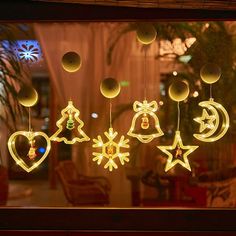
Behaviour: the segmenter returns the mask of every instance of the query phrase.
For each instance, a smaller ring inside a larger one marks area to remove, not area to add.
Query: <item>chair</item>
[[[200,174],[197,178],[196,184],[201,187],[206,189],[206,206],[209,207],[235,207],[236,205],[236,166],[232,166],[230,167],[225,167],[225,168],[213,171],[208,171]]]
[[[111,186],[107,178],[100,176],[92,177],[79,174],[76,168],[74,163],[70,160],[61,161],[56,168],[56,172],[62,185],[65,196],[68,202],[74,206],[85,205],[105,205],[109,204],[109,193]]]

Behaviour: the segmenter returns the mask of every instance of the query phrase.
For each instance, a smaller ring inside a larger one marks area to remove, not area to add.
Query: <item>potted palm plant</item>
[[[24,29],[21,25],[5,24],[1,24],[0,27],[1,36],[0,45],[0,108],[0,120],[1,126],[0,128],[2,137],[8,137],[8,132],[12,132],[15,129],[19,119],[25,112],[19,104],[17,100],[17,94],[21,85],[26,84],[28,76],[25,69],[23,65],[19,59],[15,51],[16,47],[16,39],[15,34],[20,32],[24,34]],[[7,158],[0,157],[0,205],[5,205],[7,201],[8,191],[8,169],[4,164],[2,160]]]

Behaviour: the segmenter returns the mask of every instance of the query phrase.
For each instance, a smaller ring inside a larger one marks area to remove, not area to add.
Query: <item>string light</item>
[[[22,131],[17,131],[11,135],[8,141],[8,147],[10,154],[15,161],[17,165],[18,165],[27,172],[30,172],[41,164],[45,159],[49,153],[50,149],[51,149],[51,145],[49,137],[44,133],[42,132]],[[18,154],[16,147],[16,140],[19,136],[23,136],[27,138],[30,148],[26,156],[26,157],[22,157],[22,156]],[[35,138],[39,138],[38,137],[44,138],[46,142],[46,149],[42,156],[37,154],[39,153],[37,152],[41,153],[39,149],[39,148],[36,147],[35,142]],[[34,163],[31,162],[28,164],[23,160],[27,157],[32,161],[34,161]]]
[[[20,103],[22,105],[29,108],[28,117],[28,131],[18,131],[12,134],[8,140],[8,148],[11,156],[15,161],[17,165],[18,165],[27,172],[31,171],[40,165],[45,159],[49,153],[51,147],[51,143],[49,137],[45,133],[41,132],[33,132],[31,126],[31,107],[37,102],[38,96],[37,91],[32,88],[28,89],[23,88],[18,94],[18,100]],[[28,140],[28,144],[29,148],[27,153],[19,153],[16,147],[17,141],[19,137],[24,137]],[[38,147],[36,142],[38,138],[46,140],[46,148],[42,147]],[[44,148],[44,152],[40,152],[42,148]]]
[[[113,78],[109,78],[102,81],[100,86],[100,90],[103,96],[107,98],[110,98],[109,115],[109,130],[104,132],[105,138],[108,140],[104,142],[101,136],[99,135],[98,134],[97,139],[93,139],[94,145],[91,147],[99,149],[99,152],[93,152],[92,155],[94,156],[93,161],[97,162],[98,165],[100,165],[104,159],[107,160],[104,166],[105,169],[109,168],[109,171],[113,171],[113,169],[117,169],[118,167],[116,160],[118,159],[122,166],[123,164],[124,166],[125,162],[129,162],[129,152],[123,152],[121,149],[129,148],[128,141],[129,143],[129,139],[124,139],[126,138],[122,135],[118,141],[115,141],[116,138],[118,134],[118,132],[114,131],[112,127],[112,106],[111,99],[119,95],[120,89],[118,82],[114,79]],[[109,84],[113,86],[108,86]]]
[[[199,107],[207,108],[202,110],[202,116],[200,117],[194,118],[194,121],[198,122],[200,124],[199,129],[199,134],[194,134],[193,136],[197,139],[204,142],[213,142],[218,140],[223,137],[226,133],[229,127],[229,116],[225,108],[220,104],[216,102],[214,102],[213,98],[210,98],[209,101],[203,101],[199,103]],[[221,123],[220,120],[219,113],[221,116]],[[210,116],[208,112],[208,110],[211,114]]]
[[[214,101],[212,94],[212,85],[220,79],[221,75],[221,68],[217,65],[213,63],[208,63],[201,68],[200,73],[201,79],[206,83],[210,85],[210,97],[209,101],[203,101],[198,104],[199,106],[204,108],[201,116],[193,119],[200,124],[199,129],[199,133],[192,135],[197,139],[204,142],[213,142],[218,140],[223,137],[226,133],[229,127],[229,116],[225,108],[221,104]]]
[[[187,82],[181,80],[177,80],[171,84],[168,90],[169,95],[172,100],[177,102],[177,110],[178,114],[177,119],[177,128],[175,132],[175,135],[173,143],[171,146],[157,146],[158,150],[159,149],[166,154],[167,154],[168,157],[165,168],[166,173],[168,171],[176,165],[179,164],[183,167],[190,171],[191,171],[191,168],[188,159],[188,155],[192,153],[193,151],[199,147],[200,146],[184,146],[182,140],[180,132],[180,109],[179,102],[182,101],[186,100],[189,94],[189,86]]]
[[[114,132],[113,128],[109,128],[109,132],[104,132],[104,134],[108,141],[104,142],[101,137],[102,136],[98,135],[97,139],[93,139],[94,145],[93,143],[93,148],[99,148],[101,152],[92,152],[93,156],[95,156],[92,160],[97,162],[98,165],[100,165],[104,159],[108,159],[104,167],[106,170],[108,167],[109,171],[111,171],[118,168],[118,166],[114,160],[119,159],[120,163],[124,166],[125,162],[129,162],[129,152],[121,152],[121,148],[129,148],[128,144],[129,140],[127,139],[122,135],[118,142],[113,141],[117,137],[118,133],[119,132]]]
[[[136,113],[133,118],[132,121],[130,129],[127,134],[132,137],[133,137],[137,138],[140,142],[144,143],[148,143],[152,141],[153,139],[161,136],[164,134],[160,127],[158,118],[154,112],[156,112],[158,108],[156,101],[153,101],[149,103],[145,99],[142,103],[138,101],[135,101],[133,105],[133,109]],[[141,116],[142,121],[140,125],[141,130],[151,130],[149,134],[135,133],[136,132],[135,128],[137,121],[137,119]],[[151,127],[150,124],[150,116],[154,121],[155,127]]]
[[[192,153],[194,150],[198,148],[198,146],[193,146],[187,145],[189,146],[184,146],[181,138],[180,131],[176,131],[173,143],[171,146],[157,146],[158,148],[168,156],[167,162],[165,168],[165,172],[169,171],[172,168],[176,165],[179,164],[183,167],[191,171],[191,168],[188,159],[188,155]],[[174,156],[173,154],[174,151]]]
[[[69,100],[67,107],[62,110],[61,113],[62,117],[56,122],[56,126],[58,127],[58,130],[49,138],[53,141],[62,142],[63,140],[65,144],[73,144],[77,142],[89,141],[91,139],[83,132],[82,127],[84,126],[84,122],[79,118],[80,111],[73,106],[73,102]],[[63,135],[62,132],[66,130],[78,132],[77,136],[71,138],[63,136]],[[78,123],[77,129],[75,126]],[[62,136],[58,136],[61,135],[62,135]]]
[[[161,136],[164,134],[160,127],[159,120],[157,116],[154,112],[156,112],[158,108],[157,102],[152,100],[149,104],[146,99],[147,91],[146,70],[146,64],[147,48],[145,48],[144,69],[144,98],[143,102],[135,101],[133,105],[133,109],[136,113],[133,118],[132,121],[131,126],[127,134],[132,137],[137,138],[140,142],[144,143],[148,143],[152,141],[153,139]],[[136,126],[138,126],[138,129],[135,129]],[[137,121],[141,120],[141,123]],[[152,120],[153,122],[154,120],[154,126],[153,124]]]

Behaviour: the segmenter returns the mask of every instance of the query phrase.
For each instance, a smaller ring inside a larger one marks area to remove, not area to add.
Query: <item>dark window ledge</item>
[[[170,231],[177,232],[188,232],[207,231],[209,232],[216,231],[220,232],[225,231],[236,231],[236,226],[235,222],[236,216],[236,210],[232,209],[179,209],[159,208],[151,209],[141,208],[139,209],[105,208],[24,208],[0,208],[0,230],[77,230],[82,231],[86,230],[95,231],[135,231],[139,232],[143,231],[156,232]]]
[[[236,11],[232,10],[184,9],[179,9],[141,8],[125,7],[84,5],[68,3],[42,2],[32,1],[22,1],[4,1],[0,3],[1,8],[0,21],[26,21],[30,22],[39,21],[130,21],[134,20],[139,21],[149,21],[160,20],[165,21],[204,20],[232,20],[236,19]]]

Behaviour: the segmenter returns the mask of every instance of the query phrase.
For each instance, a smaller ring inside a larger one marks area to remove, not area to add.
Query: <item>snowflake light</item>
[[[118,168],[118,166],[116,162],[114,162],[118,159],[122,166],[126,163],[124,162],[129,162],[129,152],[122,152],[121,149],[125,148],[129,148],[128,144],[129,140],[127,139],[122,135],[118,142],[113,141],[117,137],[118,133],[113,131],[113,128],[109,128],[109,132],[104,132],[105,136],[107,139],[107,141],[103,141],[101,136],[100,135],[96,138],[98,139],[93,139],[94,145],[93,143],[93,148],[99,148],[101,152],[94,152],[92,153],[94,157],[92,161],[96,161],[99,166],[105,158],[106,162],[103,168],[107,169],[108,167],[109,171],[111,171]]]

